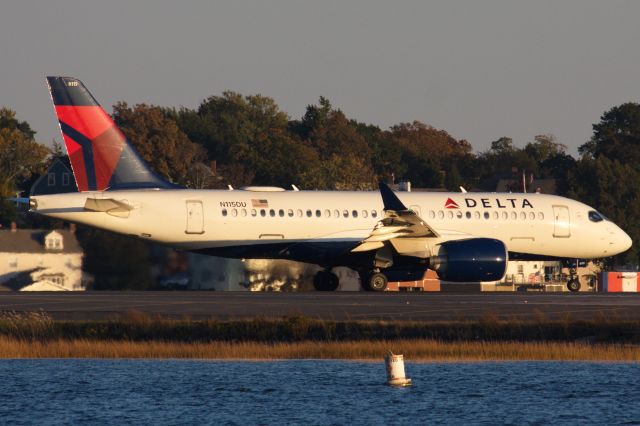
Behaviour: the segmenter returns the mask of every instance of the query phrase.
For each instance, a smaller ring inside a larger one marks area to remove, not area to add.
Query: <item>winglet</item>
[[[389,186],[384,183],[385,182],[379,181],[379,187],[380,193],[383,201],[384,209],[385,210],[399,211],[408,210],[395,194]]]

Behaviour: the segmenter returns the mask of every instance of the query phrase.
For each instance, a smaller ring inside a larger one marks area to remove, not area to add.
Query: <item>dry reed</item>
[[[289,359],[343,359],[380,360],[388,350],[404,354],[407,359],[413,361],[496,361],[521,360],[615,361],[640,361],[640,346],[634,345],[574,343],[568,342],[448,342],[429,340],[361,341],[325,342],[310,341],[269,343],[253,342],[191,342],[141,341],[102,341],[82,339],[66,340],[30,341],[0,336],[0,358],[144,358],[167,359],[245,359],[266,360]]]

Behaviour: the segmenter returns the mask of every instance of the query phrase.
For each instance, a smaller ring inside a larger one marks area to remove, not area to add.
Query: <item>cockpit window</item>
[[[604,216],[603,216],[599,213],[596,211],[589,211],[588,213],[588,217],[590,221],[595,222],[599,222],[605,220]]]

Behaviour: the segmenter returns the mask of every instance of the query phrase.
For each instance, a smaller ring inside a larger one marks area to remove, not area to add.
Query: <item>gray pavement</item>
[[[440,321],[481,318],[487,316],[497,316],[501,318],[535,319],[596,319],[603,318],[640,320],[640,294],[620,294],[484,293],[465,294],[451,293],[375,293],[353,292],[316,293],[182,292],[77,292],[73,293],[0,293],[0,311],[15,311],[19,312],[43,310],[56,319],[108,319],[134,311],[165,318],[178,318],[189,317],[195,319],[213,318],[226,320],[231,319],[263,317],[280,317],[288,315],[302,315],[313,318],[337,320],[393,320]]]

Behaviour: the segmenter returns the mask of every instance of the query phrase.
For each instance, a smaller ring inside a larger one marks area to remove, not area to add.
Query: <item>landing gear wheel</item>
[[[581,285],[578,279],[571,279],[567,284],[567,288],[572,292],[577,292],[580,290],[581,286]]]
[[[339,280],[337,276],[333,273],[329,271],[319,271],[316,275],[314,279],[314,288],[318,291],[334,291],[338,288],[339,284]]]
[[[368,288],[372,291],[376,291],[381,292],[385,290],[387,286],[388,281],[386,276],[382,273],[374,273],[369,276],[367,284],[368,284]]]

